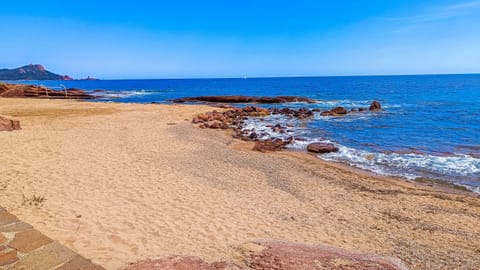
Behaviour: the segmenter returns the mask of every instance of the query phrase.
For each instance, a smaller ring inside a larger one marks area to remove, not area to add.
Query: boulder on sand
[[[128,264],[129,265],[119,269],[120,270],[157,270],[155,269],[162,270],[221,270],[226,269],[228,263],[224,262],[217,262],[210,264],[197,257],[189,256],[172,256],[162,259],[150,260],[146,260]]]
[[[280,139],[281,138],[269,139],[255,142],[255,144],[252,150],[261,152],[272,151],[279,151],[284,150],[286,146],[292,142],[293,138],[292,139],[291,137],[286,140]]]
[[[324,154],[322,153],[338,152],[339,148],[334,145],[335,144],[329,143],[312,143],[307,146],[307,150],[310,152]]]
[[[394,258],[385,257],[321,245],[312,246],[303,244],[275,241],[256,241],[242,244],[236,248],[235,260],[231,260],[209,263],[197,257],[187,256],[171,256],[166,258],[154,260],[146,260],[132,263],[119,270],[151,270],[155,269],[170,270],[238,270],[242,269],[259,270],[305,270],[318,269],[341,270],[407,270],[407,268],[401,260]]]
[[[0,116],[0,131],[8,131],[19,130],[21,129],[20,122],[16,120],[11,120]]]
[[[353,251],[349,251],[337,248],[319,245],[315,246],[293,243],[273,241],[257,241],[259,242],[248,243],[240,248],[243,254],[245,264],[249,266],[249,269],[262,270],[271,269],[294,270],[326,269],[337,270],[343,270],[347,269],[352,270],[407,270],[407,268],[399,259],[383,257]]]

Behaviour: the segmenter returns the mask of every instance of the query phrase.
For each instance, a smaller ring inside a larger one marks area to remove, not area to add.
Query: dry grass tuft
[[[33,195],[32,197],[28,197],[23,194],[22,193],[23,198],[23,202],[22,205],[25,206],[29,206],[42,207],[44,203],[46,200],[45,196],[41,196]]]

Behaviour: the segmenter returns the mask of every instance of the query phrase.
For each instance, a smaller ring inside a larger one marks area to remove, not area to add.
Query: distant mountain
[[[72,78],[67,75],[59,75],[46,70],[44,66],[40,65],[35,65],[32,64],[18,68],[12,69],[0,69],[0,80],[72,80]]]

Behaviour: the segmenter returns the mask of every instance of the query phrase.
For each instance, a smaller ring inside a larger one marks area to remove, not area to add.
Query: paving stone
[[[45,270],[49,269],[62,270],[106,270],[58,243],[36,230],[30,225],[17,219],[17,217],[11,214],[0,206],[0,270]]]
[[[1,226],[12,223],[18,221],[17,217],[2,209],[0,211],[0,226]]]
[[[52,242],[52,240],[46,236],[39,232],[35,230],[30,230],[26,231],[20,232],[16,234],[14,239],[7,245],[23,253],[32,251],[40,247]]]
[[[73,259],[61,266],[55,269],[56,270],[104,270],[104,268],[93,263],[89,260],[79,255],[76,255]]]
[[[0,254],[0,266],[4,266],[9,265],[17,261],[18,259],[17,255],[17,251],[12,249],[12,250],[5,251],[1,251]]]
[[[73,259],[77,254],[57,242],[52,242],[39,249],[27,254],[19,261],[8,270],[40,270],[51,269],[59,266]]]
[[[0,232],[18,232],[32,229],[34,228],[30,225],[26,223],[20,221],[14,223],[5,225],[0,227]]]

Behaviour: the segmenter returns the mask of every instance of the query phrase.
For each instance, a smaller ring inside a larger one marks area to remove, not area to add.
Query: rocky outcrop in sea
[[[234,138],[240,139],[246,141],[251,141],[255,142],[254,146],[252,150],[263,152],[270,151],[281,151],[294,141],[293,136],[272,137],[269,133],[256,131],[254,128],[250,129],[245,127],[246,120],[252,117],[260,117],[260,119],[272,115],[280,115],[301,120],[313,117],[315,113],[320,113],[321,116],[331,116],[340,117],[355,112],[366,112],[367,108],[361,108],[348,111],[342,107],[337,107],[327,111],[314,110],[306,108],[293,109],[287,108],[265,108],[254,106],[247,106],[243,108],[231,108],[224,111],[219,111],[215,110],[200,114],[193,118],[192,123],[197,125],[201,128],[220,129],[232,129]],[[332,143],[322,143],[316,142],[308,145],[307,148],[308,152],[320,154],[336,152],[340,149]],[[266,125],[266,127],[270,127],[272,132],[280,134],[286,134],[294,127],[286,125],[277,124],[275,125]],[[369,109],[371,111],[377,111],[381,110],[381,106],[379,102],[373,101]]]

